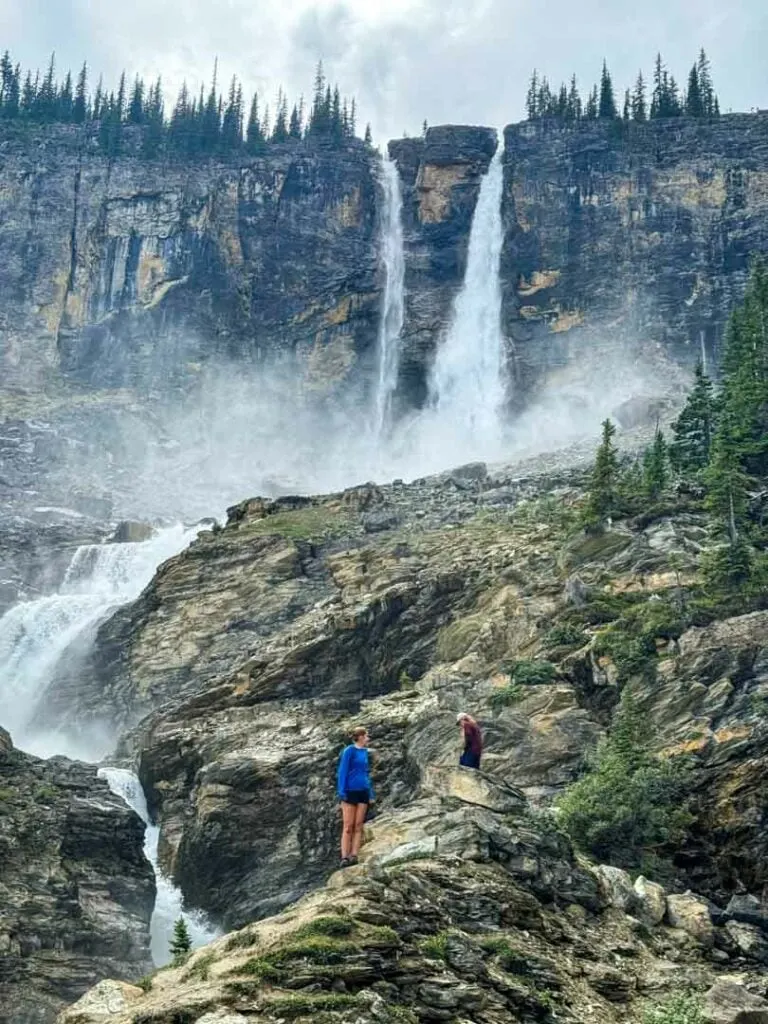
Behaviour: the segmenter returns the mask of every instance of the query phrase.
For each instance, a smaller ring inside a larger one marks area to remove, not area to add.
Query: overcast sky
[[[710,56],[722,111],[768,108],[768,0],[647,0],[639,5],[620,0],[393,0],[0,0],[1,45],[26,66],[43,66],[54,49],[59,67],[78,67],[86,58],[94,73],[113,83],[122,68],[152,78],[161,73],[171,100],[184,77],[192,86],[209,79],[214,57],[218,56],[221,81],[238,74],[249,93],[254,87],[271,99],[281,82],[292,96],[311,92],[314,65],[320,57],[343,91],[357,95],[362,121],[371,120],[377,140],[419,130],[421,123],[481,123],[499,126],[521,118],[527,81],[534,65],[557,82],[575,72],[584,90],[596,79],[605,55],[620,95],[642,67],[649,77],[656,51],[660,50],[673,73],[682,82],[701,44]]]

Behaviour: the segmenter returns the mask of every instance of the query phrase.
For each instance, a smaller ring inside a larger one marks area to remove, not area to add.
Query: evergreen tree
[[[587,525],[600,526],[608,516],[615,513],[617,505],[618,465],[618,456],[613,440],[617,429],[609,418],[602,423],[602,440],[598,449],[590,483],[589,496],[586,512]]]
[[[697,71],[697,81],[702,107],[702,116],[715,116],[716,99],[712,80],[710,63],[703,47],[700,51],[696,67]]]
[[[530,81],[528,91],[526,97],[526,108],[528,120],[534,120],[539,116],[538,105],[539,88],[538,73],[534,68]]]
[[[65,80],[59,92],[56,107],[56,111],[55,120],[65,123],[71,123],[73,119],[74,101],[71,73],[68,71],[66,75]]]
[[[631,100],[630,91],[628,88],[625,92],[625,96],[622,116],[625,123],[629,122],[631,118]]]
[[[582,115],[582,104],[580,95],[578,89],[577,80],[574,73],[571,79],[568,97],[567,115],[570,120],[579,120]]]
[[[302,135],[302,126],[299,108],[294,104],[291,113],[288,132],[291,139],[301,139]]]
[[[676,471],[684,476],[699,473],[708,465],[711,452],[716,423],[716,403],[712,383],[699,361],[695,370],[694,384],[684,407],[679,416],[672,426],[674,440],[669,447],[669,455],[671,464]]]
[[[264,143],[264,138],[259,115],[259,109],[258,94],[254,93],[252,100],[246,132],[246,144],[250,153],[257,153]]]
[[[142,155],[147,159],[153,159],[157,157],[161,149],[164,135],[164,110],[161,79],[159,78],[150,90],[145,108],[145,128],[142,140]]]
[[[589,120],[597,119],[598,113],[598,99],[597,86],[594,86],[589,95],[584,114],[585,118]]]
[[[607,67],[607,63],[604,61],[601,75],[600,94],[598,112],[598,117],[602,119],[607,118],[617,118],[617,111],[611,77]]]
[[[639,71],[632,97],[632,119],[639,123],[645,122],[647,118],[646,93],[645,82],[641,71]]]
[[[183,964],[192,948],[192,944],[188,929],[185,920],[181,917],[175,921],[173,936],[170,943],[170,952],[172,959],[172,963],[176,966]]]
[[[87,97],[87,65],[84,63],[79,74],[76,87],[73,111],[73,119],[76,124],[83,124],[87,119],[88,112]]]
[[[275,123],[271,138],[272,142],[279,143],[287,141],[289,135],[287,105],[287,101],[284,93],[282,87],[278,92]]]
[[[127,119],[128,124],[135,125],[141,125],[144,121],[144,82],[137,76],[135,80],[128,108]]]
[[[664,116],[662,112],[664,104],[664,84],[667,73],[662,60],[661,54],[658,52],[655,63],[653,78],[653,86],[650,110],[650,117],[653,119]]]
[[[102,77],[100,75],[93,103],[92,116],[94,121],[99,121],[103,115],[104,97]]]
[[[370,123],[367,123],[365,131],[364,140],[365,145],[370,147],[373,145],[373,141],[371,127]]]
[[[693,64],[689,74],[685,103],[685,113],[689,116],[698,118],[704,116],[704,107],[700,90],[697,65]]]
[[[668,458],[667,445],[662,431],[657,427],[653,445],[645,453],[643,461],[643,488],[646,496],[653,501],[657,500],[666,488],[668,481],[668,475],[667,462]]]

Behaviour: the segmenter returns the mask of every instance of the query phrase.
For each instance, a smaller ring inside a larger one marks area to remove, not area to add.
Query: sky
[[[376,140],[419,132],[422,122],[486,124],[499,127],[523,117],[526,85],[534,66],[555,84],[575,73],[584,92],[598,79],[603,58],[607,59],[619,99],[641,67],[648,78],[659,49],[673,74],[682,83],[701,45],[708,51],[722,111],[768,108],[768,1],[757,0],[648,0],[638,5],[612,0],[485,0],[0,0],[0,44],[25,66],[43,67],[54,50],[58,67],[77,69],[86,59],[95,79],[101,73],[111,86],[122,69],[153,79],[161,73],[170,103],[185,78],[193,89],[210,79],[215,57],[219,63],[219,80],[225,84],[237,73],[248,95],[255,89],[271,104],[281,83],[292,98],[311,93],[315,63],[320,59],[343,92],[357,97],[361,122],[371,121]]]

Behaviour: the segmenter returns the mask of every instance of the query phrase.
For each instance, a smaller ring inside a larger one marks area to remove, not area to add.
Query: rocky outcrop
[[[331,875],[326,885],[282,914],[223,937],[193,955],[182,965],[155,975],[145,989],[95,990],[59,1018],[59,1024],[134,1024],[178,1020],[225,1024],[287,1020],[392,1024],[464,1020],[487,1024],[515,1021],[615,1022],[642,1019],[644,1008],[667,1006],[689,990],[693,1006],[705,991],[712,1020],[733,1021],[750,1018],[715,1016],[715,1010],[763,1007],[766,981],[756,964],[744,965],[737,985],[705,951],[673,927],[643,925],[605,897],[598,874],[575,857],[567,840],[548,823],[533,816],[521,798],[484,775],[459,768],[434,779],[406,809],[387,811],[368,827],[360,865]],[[103,1012],[109,997],[114,1010]]]
[[[719,355],[727,316],[743,291],[751,255],[768,251],[768,113],[727,115],[711,123],[681,118],[622,127],[620,123],[584,122],[575,129],[550,120],[509,126],[505,131],[505,242],[502,257],[505,332],[512,348],[519,392],[526,395],[552,371],[574,360],[596,364],[608,357],[625,365],[652,363],[658,352],[690,364],[704,352],[712,363]]]
[[[149,924],[155,893],[153,870],[143,854],[144,823],[97,778],[96,768],[59,758],[43,761],[14,749],[7,733],[0,729],[0,995],[0,1020],[5,1024],[44,1024],[96,982],[107,977],[137,979],[150,969]]]

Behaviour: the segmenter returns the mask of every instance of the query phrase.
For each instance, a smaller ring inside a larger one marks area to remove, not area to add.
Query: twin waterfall
[[[185,548],[197,532],[178,526],[158,531],[150,540],[140,543],[87,545],[78,549],[57,593],[16,604],[0,620],[0,725],[9,730],[17,746],[43,758],[58,754],[102,763],[100,771],[112,789],[140,815],[147,825],[145,850],[156,871],[158,894],[152,925],[152,951],[158,965],[166,962],[170,929],[181,912],[182,896],[158,870],[158,827],[151,823],[139,779],[123,768],[104,767],[103,759],[114,747],[115,736],[91,737],[39,732],[35,727],[35,713],[56,674],[58,663],[75,642],[89,643],[96,628],[114,608],[136,599],[151,580],[159,564]],[[455,302],[451,325],[437,353],[431,378],[429,407],[399,433],[414,449],[414,466],[441,469],[467,459],[493,457],[500,444],[504,395],[499,266],[502,241],[502,149],[497,150],[482,183],[471,230],[465,280]],[[402,197],[397,165],[385,159],[382,169],[381,259],[385,276],[371,432],[377,451],[394,451],[397,430],[392,406],[398,382],[405,309],[405,269]],[[187,917],[196,943],[211,938],[209,926],[196,917]]]
[[[454,303],[450,326],[436,353],[429,383],[429,405],[412,428],[411,442],[429,467],[444,468],[449,463],[474,458],[488,459],[501,454],[504,399],[504,341],[501,328],[500,260],[503,241],[502,201],[503,183],[503,149],[499,145],[483,178],[471,227],[465,278]],[[385,274],[378,357],[379,368],[375,401],[375,435],[380,446],[385,444],[392,429],[392,400],[397,386],[405,303],[404,286],[405,268],[400,179],[395,163],[385,159],[383,166],[384,209],[382,219],[381,258]]]

